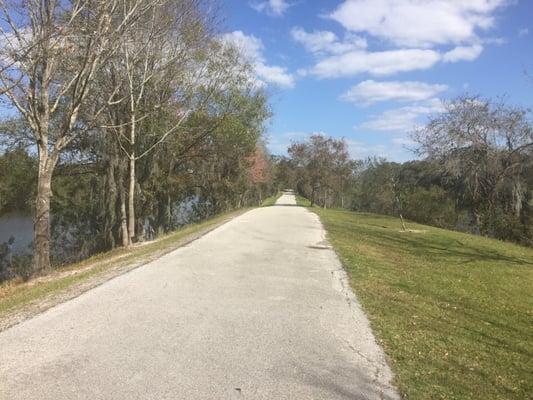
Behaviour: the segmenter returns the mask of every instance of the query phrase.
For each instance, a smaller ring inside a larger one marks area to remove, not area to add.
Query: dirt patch
[[[408,230],[399,230],[400,233],[419,233],[417,234],[427,233],[427,230],[410,229],[406,229]]]

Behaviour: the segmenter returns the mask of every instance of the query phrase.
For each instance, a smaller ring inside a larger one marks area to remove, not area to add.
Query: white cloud
[[[434,65],[441,59],[441,55],[437,51],[426,49],[400,49],[396,50],[392,50],[372,52],[362,51],[352,51],[344,54],[327,57],[319,61],[309,72],[320,78],[330,78],[346,76],[352,76],[364,73],[368,73],[372,75],[379,76],[391,75],[399,72],[403,72],[415,70],[422,70],[430,68]]]
[[[303,45],[306,50],[316,56],[317,60],[314,66],[298,73],[302,76],[311,75],[321,78],[332,78],[352,76],[365,73],[375,76],[385,76],[403,72],[429,69],[440,62],[472,61],[478,58],[484,49],[483,45],[500,45],[506,41],[502,38],[482,36],[494,26],[497,11],[516,0],[342,0],[340,5],[326,17],[338,22],[347,30],[342,40],[332,31],[318,31],[308,32],[298,26],[291,30],[292,39]],[[367,38],[377,39],[372,42],[382,44],[378,51],[368,50]]]
[[[402,72],[428,69],[440,62],[472,61],[478,58],[483,50],[483,46],[476,44],[469,46],[458,46],[449,51],[444,53],[431,49],[399,49],[371,52],[364,50],[357,50],[321,57],[313,67],[301,75],[311,74],[321,78],[333,78],[353,76],[366,73],[375,76],[387,76]]]
[[[388,101],[420,101],[427,100],[448,89],[447,85],[437,84],[430,84],[422,82],[410,81],[395,81],[377,82],[373,80],[366,80],[353,87],[340,97],[341,99],[358,104],[368,105],[379,102]]]
[[[303,45],[306,50],[312,53],[319,54],[324,54],[328,53],[333,54],[340,54],[359,49],[364,49],[367,47],[367,43],[364,38],[354,35],[347,35],[344,41],[339,41],[338,37],[333,32],[327,31],[319,31],[307,32],[303,29],[299,27],[296,27],[291,30],[292,39]]]
[[[394,145],[378,144],[371,144],[357,140],[347,140],[348,149],[351,157],[354,159],[362,160],[371,157],[382,157],[392,161],[403,162],[414,158],[414,154],[402,145],[399,146],[395,141],[396,137],[390,142]]]
[[[240,31],[223,34],[222,40],[238,49],[246,60],[253,66],[257,77],[257,84],[263,86],[267,84],[273,84],[281,87],[290,88],[294,87],[295,81],[293,75],[289,73],[285,67],[268,65],[263,54],[264,46],[261,40],[252,35],[247,35]]]
[[[347,29],[353,32],[364,32],[378,38],[386,40],[398,46],[431,47],[435,45],[472,43],[477,40],[478,32],[487,30],[494,26],[494,13],[500,8],[509,4],[512,0],[361,0],[345,0],[328,16],[340,23]]]
[[[365,129],[377,131],[396,132],[411,132],[419,123],[422,118],[432,114],[435,114],[443,111],[443,105],[440,99],[432,99],[421,104],[416,104],[389,110],[386,111],[374,117],[360,125],[355,127],[357,129]]]
[[[521,28],[520,30],[519,28],[518,35],[520,37],[527,36],[529,33],[529,29],[527,28]]]
[[[285,0],[268,0],[266,1],[262,1],[258,3],[252,3],[250,6],[259,12],[265,12],[270,15],[275,16],[282,16],[287,10],[291,5]]]
[[[256,63],[255,68],[256,72],[260,78],[269,83],[275,84],[279,86],[284,87],[290,88],[294,87],[294,77],[287,72],[286,68],[278,66],[272,66],[266,65],[262,63]]]
[[[483,51],[483,46],[479,45],[473,45],[471,46],[458,46],[451,50],[445,53],[442,58],[444,62],[470,61],[477,59]]]
[[[264,58],[262,53],[264,49],[264,46],[261,40],[252,35],[247,35],[242,32],[238,30],[233,32],[224,34],[222,37],[223,41],[232,45],[236,47],[247,60],[247,61],[252,62],[259,60],[263,61]]]

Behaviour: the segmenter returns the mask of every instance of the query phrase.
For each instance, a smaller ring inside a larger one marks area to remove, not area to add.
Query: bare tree
[[[476,225],[481,226],[480,216],[483,211],[490,219],[499,202],[504,201],[508,204],[507,196],[501,195],[510,188],[512,193],[510,206],[518,217],[521,212],[525,196],[523,188],[524,172],[532,161],[531,154],[533,147],[533,129],[528,119],[528,110],[506,105],[502,102],[494,102],[476,97],[463,96],[446,103],[444,112],[432,118],[426,126],[415,133],[414,138],[419,144],[420,154],[438,162],[445,174],[458,182],[463,189],[461,196],[468,203]]]
[[[7,1],[2,0],[0,4],[2,21],[0,31],[0,92],[5,100],[23,116],[31,129],[39,157],[37,194],[35,210],[34,235],[34,272],[50,268],[50,202],[52,194],[52,175],[62,152],[74,138],[86,132],[88,127],[80,123],[79,116],[93,87],[93,78],[114,48],[117,40],[144,10],[148,2],[140,0],[126,2],[122,0],[74,0],[70,1],[50,0]],[[114,19],[119,9],[123,11],[119,22],[115,23]]]

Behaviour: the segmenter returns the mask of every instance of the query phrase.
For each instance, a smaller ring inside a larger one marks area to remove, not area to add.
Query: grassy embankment
[[[309,207],[311,206],[311,201],[301,196],[296,194],[295,197],[296,197],[296,201],[298,206]]]
[[[371,321],[374,330],[390,360],[396,375],[397,385],[404,397],[411,399],[512,399],[521,400],[533,398],[533,249],[486,238],[410,223],[408,232],[402,232],[400,221],[390,217],[336,210],[313,209],[320,217],[328,233],[329,240],[338,253],[350,277],[352,285]]]
[[[158,258],[167,253],[193,240],[245,211],[245,209],[223,214],[199,223],[188,225],[172,233],[153,241],[134,246],[130,249],[118,248],[112,251],[96,255],[79,263],[64,266],[56,269],[46,276],[37,278],[28,282],[24,282],[20,279],[16,279],[0,284],[0,319],[26,306],[48,300],[52,296],[58,295],[77,285],[81,285],[85,282],[100,278],[104,275],[112,277]]]
[[[277,192],[277,193],[271,196],[264,199],[261,204],[262,207],[266,207],[275,205],[276,202],[282,194],[282,192]]]

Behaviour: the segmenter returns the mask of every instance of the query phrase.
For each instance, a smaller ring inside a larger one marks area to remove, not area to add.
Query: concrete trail
[[[277,206],[253,210],[231,221],[196,241],[153,262],[114,279],[72,300],[57,306],[0,334],[0,399],[48,400],[81,399],[158,399],[270,399],[399,399],[390,382],[392,377],[382,352],[374,339],[367,320],[347,284],[346,277],[334,252],[327,247],[324,231],[316,215],[295,205],[295,196],[286,193],[278,201]]]

